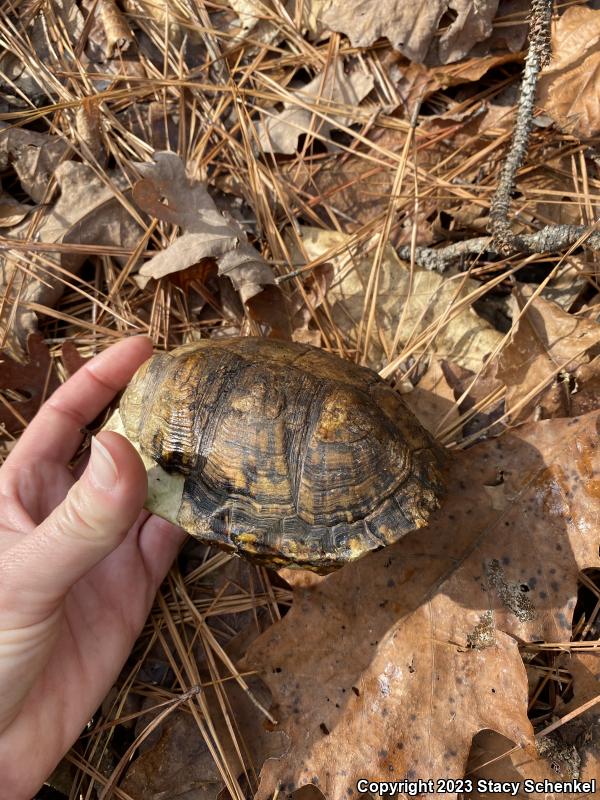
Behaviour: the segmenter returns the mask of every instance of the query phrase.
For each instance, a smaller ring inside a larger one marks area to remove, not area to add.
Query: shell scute
[[[266,563],[295,565],[325,572],[398,539],[408,531],[424,525],[444,488],[440,471],[440,449],[418,423],[395,392],[374,373],[312,347],[268,339],[207,339],[152,358],[141,367],[122,397],[120,413],[127,436],[167,472],[176,471],[185,476],[177,522],[189,532],[209,542]]]

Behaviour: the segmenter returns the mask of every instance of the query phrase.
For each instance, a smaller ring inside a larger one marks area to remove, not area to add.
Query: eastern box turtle
[[[324,573],[401,538],[406,532],[425,525],[443,489],[440,469],[441,450],[392,389],[373,372],[311,346],[260,338],[204,340],[153,356],[140,368],[125,391],[110,427],[122,431],[141,453],[150,474],[147,507],[202,540],[272,566],[298,566]]]

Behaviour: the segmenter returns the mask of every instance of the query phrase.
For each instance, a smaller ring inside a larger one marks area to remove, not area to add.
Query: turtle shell
[[[391,388],[373,372],[311,346],[260,338],[204,340],[153,356],[138,370],[120,401],[120,414],[125,433],[143,453],[167,472],[183,475],[183,490],[174,521],[200,539],[268,564],[306,567],[323,573],[401,538],[406,532],[425,525],[443,489],[440,471],[440,449]]]

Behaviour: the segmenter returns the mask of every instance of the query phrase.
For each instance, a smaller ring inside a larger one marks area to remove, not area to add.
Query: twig
[[[517,253],[551,253],[575,246],[584,245],[591,250],[600,251],[600,233],[594,228],[578,225],[566,225],[546,226],[533,234],[516,234],[511,230],[509,219],[511,196],[515,187],[516,174],[526,158],[532,122],[538,76],[541,69],[548,64],[551,56],[550,41],[550,25],[554,0],[532,0],[531,4],[528,52],[524,67],[516,118],[510,146],[502,167],[498,185],[491,204],[490,213],[490,237],[480,237],[455,243],[442,248],[417,247],[412,254],[409,246],[400,247],[397,252],[401,258],[408,261],[413,257],[416,264],[422,268],[442,272],[455,262],[466,256],[478,256],[484,253],[490,256],[505,256]]]
[[[495,249],[505,255],[523,249],[522,242],[523,237],[513,234],[508,218],[511,198],[515,185],[516,174],[523,163],[527,152],[535,99],[538,75],[540,71],[550,60],[550,27],[553,4],[553,0],[532,0],[531,6],[529,36],[529,48],[524,68],[515,124],[510,146],[502,168],[498,186],[491,204],[489,229],[494,241]]]
[[[524,234],[513,238],[514,242],[517,238],[519,250],[523,253],[550,253],[565,249],[578,243],[594,251],[600,251],[600,232],[583,225],[559,225],[555,226],[547,226],[532,234]],[[443,272],[458,260],[466,256],[477,256],[485,253],[491,256],[502,256],[506,254],[501,244],[492,237],[479,237],[458,242],[442,248],[417,247],[414,252],[415,263],[422,268],[434,271]],[[408,245],[397,248],[399,257],[404,260],[410,260],[412,250]]]

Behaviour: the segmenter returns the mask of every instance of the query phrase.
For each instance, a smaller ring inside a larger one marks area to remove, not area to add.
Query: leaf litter
[[[176,238],[172,245],[146,262],[139,270],[139,284],[143,289],[150,278],[157,279],[189,267],[205,258],[216,258],[220,274],[229,277],[244,303],[260,292],[263,286],[275,283],[273,272],[263,257],[249,244],[241,226],[232,217],[227,218],[219,211],[202,183],[188,181],[182,161],[171,152],[155,153],[154,164],[137,164],[143,178],[135,185],[134,198],[143,210],[163,220],[178,225],[182,230],[182,235]],[[160,201],[161,196],[166,198],[166,204]]]
[[[89,166],[73,161],[65,161],[55,168],[52,175],[60,195],[54,204],[45,207],[36,220],[24,220],[6,233],[9,237],[47,244],[110,246],[114,248],[132,248],[141,236],[141,228],[119,197],[118,181],[114,181],[114,186],[107,185]],[[28,335],[37,332],[37,307],[52,307],[63,292],[64,286],[80,270],[85,258],[74,250],[53,251],[51,247],[46,247],[29,262],[16,247],[0,260],[0,285],[3,289],[3,303],[0,309],[0,329],[8,352],[19,359],[23,359]],[[31,176],[34,194],[38,172],[36,167]]]
[[[369,365],[380,368],[386,355],[396,346],[402,345],[406,351],[439,353],[466,367],[478,367],[485,356],[492,353],[503,337],[472,311],[468,303],[461,304],[478,285],[467,278],[451,281],[427,270],[411,268],[400,260],[392,246],[387,246],[384,251],[375,298],[377,335],[371,338],[368,356]],[[356,244],[352,237],[338,232],[306,227],[300,229],[298,243],[292,251],[293,264],[325,262],[333,265],[333,275],[328,295],[333,320],[349,341],[357,341],[374,251],[373,243]]]
[[[508,387],[505,399],[507,411],[513,420],[528,418],[534,406],[538,408],[543,404],[544,417],[569,415],[570,393],[568,387],[569,377],[577,375],[579,370],[589,364],[600,341],[600,324],[596,321],[566,313],[558,305],[533,294],[527,287],[513,295],[513,319],[515,323],[510,343],[503,350],[496,367],[496,377]]]
[[[549,115],[563,128],[583,138],[594,137],[600,130],[600,107],[595,89],[600,63],[597,45],[600,38],[600,11],[584,6],[571,6],[555,23],[552,39],[553,59],[542,77],[540,88],[540,103]]]
[[[386,0],[376,3],[372,0],[360,0],[350,6],[340,0],[328,0],[323,6],[320,15],[323,25],[333,30],[345,33],[354,47],[367,47],[383,36],[409,59],[418,62],[424,61],[432,49],[442,63],[457,61],[465,56],[477,42],[487,39],[492,34],[492,21],[497,11],[497,3],[493,0],[474,5],[466,0],[437,0],[424,4],[407,4],[399,0]],[[439,41],[434,40],[442,18],[450,8],[453,13],[453,22],[442,29]]]
[[[268,117],[256,125],[256,133],[259,145],[264,153],[273,153],[292,154],[296,152],[299,138],[302,134],[314,132],[328,146],[336,146],[331,141],[330,132],[337,127],[345,127],[352,123],[352,117],[343,116],[336,107],[357,107],[373,88],[374,78],[358,67],[346,73],[342,61],[336,61],[325,73],[317,76],[302,88],[291,92],[288,100],[284,102],[284,109],[276,115]],[[317,100],[322,108],[329,104],[333,110],[325,115],[321,110],[317,116],[310,108]]]
[[[148,332],[161,349],[206,336],[271,335],[308,342],[380,370],[422,420],[451,449],[450,490],[431,527],[326,579],[288,570],[274,574],[188,542],[166,582],[134,653],[104,704],[51,783],[68,795],[197,798],[287,795],[303,785],[333,799],[354,790],[357,776],[390,779],[442,775],[510,779],[597,777],[600,733],[597,682],[598,551],[597,526],[598,297],[594,248],[539,256],[480,249],[431,270],[420,263],[418,248],[444,249],[487,234],[493,195],[514,123],[528,4],[520,2],[402,4],[233,0],[190,11],[133,0],[71,5],[54,1],[2,12],[0,168],[1,298],[0,427],[4,453],[59,380],[127,331]],[[558,9],[553,28],[553,60],[541,75],[533,134],[512,201],[514,232],[531,235],[542,225],[592,225],[599,207],[597,161],[586,140],[595,132],[594,8],[576,5]]]

